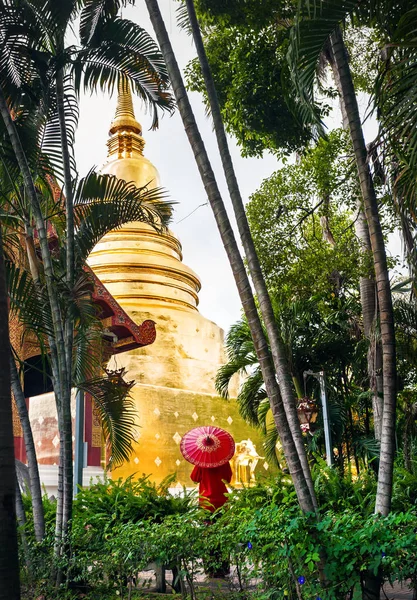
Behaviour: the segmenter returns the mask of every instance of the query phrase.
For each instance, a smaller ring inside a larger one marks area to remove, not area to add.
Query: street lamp
[[[316,402],[312,399],[306,396],[307,397],[302,398],[297,407],[297,412],[300,423],[301,428],[303,433],[308,432],[313,433],[312,425],[316,422],[318,414],[318,407]]]
[[[303,375],[304,377],[304,383],[308,376],[312,376],[318,380],[320,387],[320,396],[323,415],[323,423],[325,442],[326,454],[326,458],[328,466],[333,466],[334,461],[331,437],[331,433],[328,407],[326,389],[324,371],[319,372],[305,371]]]

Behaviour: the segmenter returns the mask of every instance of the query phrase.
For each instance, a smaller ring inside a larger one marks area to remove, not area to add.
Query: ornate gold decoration
[[[236,447],[235,454],[232,461],[234,477],[234,484],[252,485],[256,483],[255,470],[260,459],[264,459],[257,452],[255,444],[253,443],[251,439],[246,439],[236,443]]]
[[[93,406],[92,417],[92,447],[102,447],[102,434],[101,421],[98,410]]]
[[[121,80],[119,84],[119,89],[117,106],[115,116],[109,131],[110,137],[107,143],[108,149],[108,157],[118,156],[116,158],[129,158],[135,155],[143,155],[143,151],[145,144],[142,134],[142,128],[140,124],[136,119],[134,113],[131,91],[129,82]]]

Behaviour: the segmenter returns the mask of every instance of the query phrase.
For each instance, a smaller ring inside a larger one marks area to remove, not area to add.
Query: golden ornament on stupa
[[[171,230],[160,234],[147,224],[134,222],[108,234],[99,242],[89,257],[89,264],[101,281],[132,319],[138,323],[151,318],[156,324],[156,341],[151,345],[118,355],[108,367],[113,369],[126,368],[128,378],[136,381],[132,393],[138,412],[138,427],[134,451],[129,460],[113,473],[113,477],[126,477],[134,473],[138,475],[149,474],[151,479],[158,482],[176,471],[179,484],[190,485],[189,475],[191,468],[181,455],[179,445],[182,435],[192,428],[201,425],[216,425],[230,431],[236,442],[250,438],[260,445],[258,434],[239,415],[236,402],[219,398],[214,387],[216,372],[225,362],[223,330],[198,312],[198,294],[201,284],[198,276],[182,262],[182,246]],[[110,127],[108,146],[108,160],[101,169],[102,173],[112,174],[139,187],[160,187],[159,176],[156,168],[143,154],[145,144],[141,126],[135,118],[131,93],[127,83],[120,87],[115,117]],[[231,393],[232,398],[238,392],[235,388]]]

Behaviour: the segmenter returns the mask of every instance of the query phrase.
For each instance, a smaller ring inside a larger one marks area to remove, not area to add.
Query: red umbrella
[[[212,426],[201,426],[188,431],[183,437],[180,444],[180,449],[182,454],[187,461],[197,466],[205,468],[211,468],[218,467],[228,462],[232,457],[235,451],[235,444],[233,438],[230,433],[218,427]]]

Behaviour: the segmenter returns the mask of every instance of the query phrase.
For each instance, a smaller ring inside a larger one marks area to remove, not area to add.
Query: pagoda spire
[[[108,149],[108,157],[128,158],[138,154],[143,156],[143,150],[145,143],[142,137],[142,127],[135,117],[131,90],[129,81],[125,79],[119,80],[117,105],[115,115],[110,127],[109,133],[110,137],[107,143]]]

